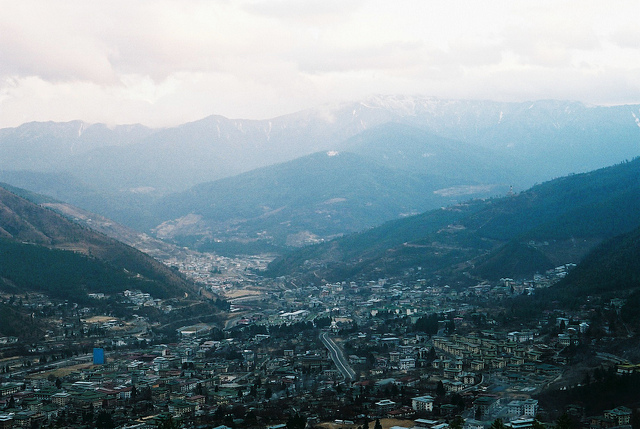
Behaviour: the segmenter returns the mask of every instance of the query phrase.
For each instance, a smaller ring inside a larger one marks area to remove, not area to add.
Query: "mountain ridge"
[[[519,190],[555,177],[584,172],[614,164],[640,155],[640,105],[590,106],[575,102],[548,100],[517,103],[465,100],[444,100],[431,97],[378,96],[359,101],[325,106],[265,120],[229,119],[216,115],[171,128],[151,129],[135,125],[111,128],[100,124],[89,126],[80,122],[26,124],[17,128],[0,130],[0,180],[37,192],[43,192],[69,203],[147,232],[164,220],[154,217],[151,211],[156,200],[172,193],[184,191],[195,185],[229,177],[267,166],[290,161],[321,151],[343,151],[343,147],[371,134],[379,127],[410,126],[449,146],[450,154],[457,152],[462,163],[448,165],[451,174],[457,173],[465,184],[478,181],[478,174],[495,177],[490,183],[501,183]],[[417,152],[418,156],[397,157],[397,162],[423,160],[422,168],[428,168],[437,158],[425,159]],[[485,150],[484,160],[493,166],[489,167],[465,158],[465,151],[477,154]],[[442,194],[455,195],[475,189],[454,186],[442,189]],[[67,139],[61,139],[57,128],[65,129]],[[49,182],[42,174],[59,175]],[[385,141],[392,142],[395,137],[391,132]],[[378,155],[393,155],[380,150]],[[20,140],[22,134],[32,136]],[[368,156],[364,149],[359,155]],[[22,170],[22,178],[15,171]]]
[[[513,196],[483,201],[472,201],[406,218],[389,222],[373,229],[288,254],[272,262],[269,268],[270,275],[303,274],[306,266],[328,279],[351,278],[368,273],[373,276],[395,275],[408,268],[428,265],[433,273],[446,271],[451,275],[457,270],[472,273],[486,261],[510,243],[531,243],[547,257],[554,255],[554,261],[567,255],[581,259],[598,242],[637,227],[640,221],[640,157],[631,161],[587,173],[572,175],[541,184]],[[493,279],[513,275],[507,270],[483,275]],[[494,261],[493,266],[508,266],[507,258],[500,263]],[[463,268],[452,269],[457,264],[462,264]],[[503,251],[503,257],[508,257],[511,253]],[[578,244],[580,249],[573,249]]]
[[[440,138],[410,126],[401,124],[386,124],[374,129],[370,133],[344,145],[347,151],[340,150],[321,152],[216,181],[197,185],[186,192],[174,194],[159,200],[157,217],[168,219],[154,230],[164,238],[170,238],[176,234],[199,235],[213,234],[210,239],[217,240],[226,236],[225,231],[234,230],[237,236],[254,237],[267,234],[273,240],[272,244],[282,246],[297,234],[306,234],[317,241],[375,226],[381,222],[449,204],[471,195],[484,196],[506,193],[508,185],[496,181],[507,180],[505,172],[494,173],[490,166],[482,170],[478,167],[484,161],[478,159],[477,152],[468,148],[464,152],[466,166],[454,170],[462,150],[454,147],[461,143]],[[407,156],[420,158],[412,167],[401,168]],[[479,170],[473,173],[458,174],[462,168]],[[397,152],[403,154],[398,161],[389,157],[388,153],[393,157]],[[429,156],[413,156],[422,153],[429,151]],[[494,162],[497,171],[500,164]]]

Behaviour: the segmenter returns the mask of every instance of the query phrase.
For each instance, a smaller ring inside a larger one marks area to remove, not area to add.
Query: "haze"
[[[66,121],[74,119],[112,124],[139,122],[149,126],[171,126],[214,114],[242,118],[264,119],[329,102],[350,100],[373,94],[420,94],[438,97],[511,101],[538,99],[567,99],[607,105],[640,102],[640,89],[637,77],[640,64],[639,3],[634,1],[484,1],[307,1],[290,0],[166,1],[51,2],[45,1],[0,1],[0,127],[16,126],[27,121]]]

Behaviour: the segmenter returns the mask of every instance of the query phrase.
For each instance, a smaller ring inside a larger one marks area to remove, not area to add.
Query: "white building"
[[[399,360],[399,369],[401,370],[405,370],[414,369],[416,365],[416,362],[414,358],[405,358]]]
[[[538,401],[533,399],[527,399],[525,400],[513,400],[507,404],[507,411],[510,416],[524,416],[535,417],[537,413],[538,409]]]
[[[417,411],[421,411],[432,412],[433,410],[433,406],[434,398],[428,395],[417,397],[412,398],[412,408]]]

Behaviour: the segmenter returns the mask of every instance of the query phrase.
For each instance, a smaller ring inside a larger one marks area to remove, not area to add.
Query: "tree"
[[[158,428],[159,429],[179,429],[179,424],[175,421],[174,421],[172,416],[170,414],[168,417],[166,416],[159,419]]]
[[[115,427],[111,414],[105,411],[101,411],[97,416],[95,424],[96,429],[112,429]]]
[[[382,426],[378,417],[375,422],[374,429],[382,429]]]
[[[506,427],[502,419],[498,418],[490,425],[489,429],[506,429]]]
[[[459,415],[456,415],[449,423],[449,428],[452,429],[463,429],[463,428],[465,421],[463,417]]]
[[[256,414],[252,411],[248,411],[245,415],[244,419],[246,423],[250,425],[251,426],[255,425],[258,423]]]
[[[443,382],[440,380],[437,385],[436,390],[436,395],[439,396],[444,396],[446,392],[444,386]]]
[[[573,426],[573,422],[567,413],[565,412],[556,420],[555,429],[572,429],[574,425]]]

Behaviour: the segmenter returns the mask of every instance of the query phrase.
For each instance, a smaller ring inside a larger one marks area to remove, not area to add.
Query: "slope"
[[[432,273],[466,272],[473,277],[496,278],[525,274],[505,269],[499,272],[490,267],[523,267],[513,262],[515,255],[532,255],[522,248],[517,252],[506,251],[500,247],[512,242],[534,246],[540,263],[526,269],[530,274],[550,263],[578,262],[565,259],[570,256],[579,259],[594,245],[603,240],[637,227],[640,222],[640,159],[587,173],[573,175],[547,182],[514,196],[467,203],[401,220],[355,235],[317,246],[299,253],[292,253],[272,263],[269,271],[276,276],[286,273],[305,273],[305,267],[312,267],[326,278],[334,279],[346,273],[350,276],[363,275],[372,270],[376,276],[397,274],[408,268],[427,265]],[[324,271],[318,267],[328,266]]]
[[[507,188],[489,181],[479,182],[473,179],[462,179],[441,166],[401,169],[377,159],[348,152],[328,151],[307,156],[295,160],[194,187],[188,191],[163,198],[157,207],[157,216],[170,220],[155,228],[161,238],[199,237],[217,241],[234,240],[262,240],[279,246],[305,244],[365,229],[393,219],[455,202],[460,195],[451,195],[442,191],[453,187],[468,188],[465,192],[484,196]],[[397,150],[418,146],[417,140],[425,138],[422,133],[407,135],[396,134],[395,146]],[[453,164],[456,150],[438,147],[440,158],[446,158],[446,165]],[[376,145],[380,146],[390,134],[375,132],[365,139],[377,138]],[[421,140],[423,150],[434,150],[433,146]],[[404,130],[408,127],[387,127],[388,132]],[[472,151],[467,151],[468,159],[475,160]],[[191,221],[185,222],[187,215]]]
[[[73,299],[80,300],[86,298],[86,293],[100,287],[109,287],[112,291],[136,288],[146,291],[159,298],[181,296],[192,289],[191,285],[170,269],[144,254],[115,240],[73,223],[52,211],[36,205],[0,187],[0,238],[2,238],[3,278],[4,288],[21,289],[46,288],[52,295],[66,296],[73,291],[77,292]],[[52,280],[60,278],[59,284]],[[62,280],[69,277],[68,283]]]
[[[567,297],[597,295],[604,295],[608,298],[624,296],[633,291],[640,291],[640,227],[607,240],[592,250],[570,274],[554,287],[553,295]]]
[[[352,152],[390,168],[408,171],[421,174],[430,173],[456,180],[460,184],[460,192],[466,184],[471,195],[475,187],[503,184],[523,183],[524,179],[519,172],[510,167],[509,159],[489,149],[466,142],[443,137],[417,127],[399,123],[388,123],[365,130],[337,146],[342,150]]]

